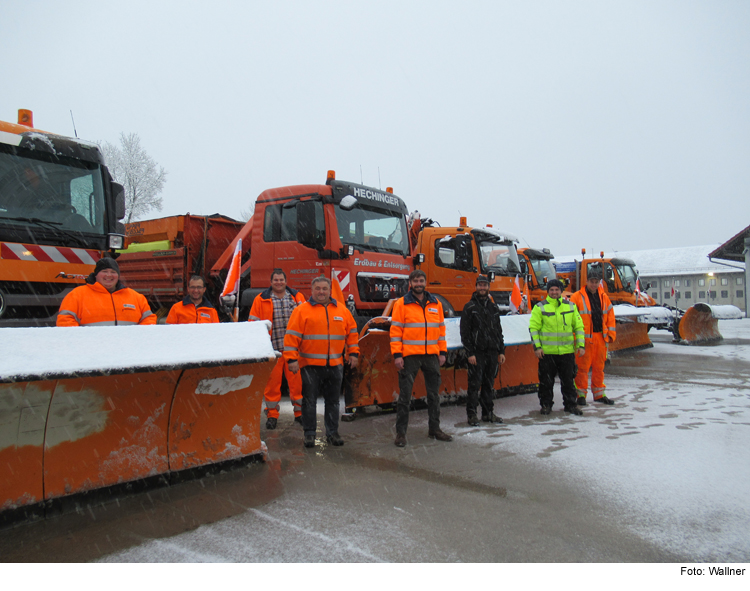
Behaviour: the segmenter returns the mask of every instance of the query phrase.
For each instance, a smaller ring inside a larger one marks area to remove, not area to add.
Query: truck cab
[[[288,285],[309,297],[311,281],[319,275],[337,279],[349,307],[358,315],[365,318],[380,315],[389,299],[403,295],[408,291],[408,276],[414,266],[406,223],[407,209],[403,201],[389,189],[384,191],[349,182],[336,180],[334,171],[330,171],[325,185],[301,185],[265,190],[257,199],[251,224],[250,253],[244,260],[241,283],[240,318],[246,316],[255,296],[269,286],[272,271],[278,267],[286,273]]]
[[[548,248],[539,249],[529,248],[520,248],[518,252],[522,271],[526,279],[530,301],[528,307],[530,309],[537,303],[546,298],[548,282],[558,277],[552,262],[554,256]]]
[[[83,282],[105,250],[121,248],[124,240],[124,226],[120,221],[125,213],[123,186],[113,182],[97,144],[43,132],[32,127],[30,112],[21,110],[18,124],[0,122],[0,326],[52,326],[63,298],[70,290]]]
[[[465,220],[461,219],[461,225],[457,227],[423,227],[419,234],[416,252],[424,256],[424,261],[418,265],[427,274],[427,290],[440,297],[446,316],[459,315],[474,293],[476,278],[480,273],[491,278],[490,293],[504,315],[510,311],[510,296],[516,276],[522,273],[515,245],[518,241],[516,237],[496,230],[491,227],[473,228],[465,226]]]
[[[556,262],[555,266],[558,277],[566,279],[569,284],[566,288],[566,295],[572,294],[586,284],[587,278],[594,271],[602,277],[603,289],[608,295],[613,304],[628,304],[636,306],[655,306],[655,302],[646,292],[648,285],[641,285],[640,299],[636,291],[636,286],[639,279],[639,274],[634,261],[623,258],[605,258],[602,251],[599,259],[588,259],[584,258],[580,261]],[[585,258],[585,250],[581,253]]]

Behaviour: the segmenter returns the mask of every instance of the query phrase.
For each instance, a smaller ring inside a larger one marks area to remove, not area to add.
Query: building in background
[[[732,304],[745,311],[746,282],[744,262],[725,262],[709,259],[709,255],[721,247],[714,245],[605,253],[605,256],[630,259],[634,261],[641,276],[642,288],[660,304],[673,306],[685,309],[700,301],[715,305]]]

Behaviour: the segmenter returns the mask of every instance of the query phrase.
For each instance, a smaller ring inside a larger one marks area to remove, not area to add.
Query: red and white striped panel
[[[63,263],[95,265],[100,257],[100,253],[95,250],[89,250],[78,248],[58,247],[43,245],[34,245],[4,242],[0,244],[0,258],[8,260],[16,260]]]
[[[350,289],[350,271],[346,270],[336,269],[332,269],[333,277],[337,279],[343,293],[349,293]]]

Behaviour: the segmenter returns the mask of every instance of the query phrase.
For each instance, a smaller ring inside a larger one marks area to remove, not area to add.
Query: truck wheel
[[[439,295],[435,295],[436,299],[440,302],[443,308],[444,316],[446,318],[453,318],[458,317],[452,305],[443,296]]]

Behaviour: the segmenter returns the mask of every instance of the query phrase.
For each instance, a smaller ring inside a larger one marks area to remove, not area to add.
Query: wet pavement
[[[301,428],[293,423],[288,400],[283,400],[278,430],[261,432],[269,450],[269,460],[167,487],[88,504],[76,511],[0,530],[0,555],[5,562],[71,562],[101,560],[129,561],[414,562],[684,562],[697,557],[637,533],[628,514],[615,510],[609,499],[587,481],[563,477],[565,465],[556,460],[556,450],[592,444],[586,421],[608,422],[615,431],[628,414],[589,406],[581,419],[562,414],[558,387],[552,421],[539,415],[536,394],[497,401],[500,416],[506,404],[516,413],[506,424],[469,428],[463,406],[442,406],[442,427],[455,435],[453,443],[438,442],[427,438],[427,410],[412,411],[406,449],[393,446],[395,413],[375,413],[340,425],[346,445],[337,449],[324,444],[320,405],[317,447],[304,449]],[[617,358],[606,371],[619,383],[686,384],[724,388],[747,403],[750,388],[750,363],[742,360],[642,352]],[[538,429],[551,443],[531,461],[504,444],[522,429]],[[628,399],[633,406],[640,398],[635,389]]]

